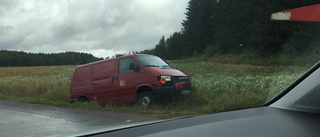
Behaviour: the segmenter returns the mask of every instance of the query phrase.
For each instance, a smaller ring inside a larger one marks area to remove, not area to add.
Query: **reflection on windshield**
[[[15,32],[16,29],[25,31],[23,26],[17,27],[11,22],[19,22],[14,20],[7,22],[5,18],[18,19],[12,12],[21,10],[1,10],[0,16],[6,21],[0,27],[6,33],[0,33],[0,45],[8,46],[7,50],[4,46],[0,51],[0,99],[63,106],[105,111],[117,111],[147,115],[158,118],[168,118],[226,111],[256,107],[260,106],[280,92],[307,70],[310,66],[320,60],[320,26],[316,23],[287,23],[270,21],[270,13],[319,3],[319,0],[288,0],[284,2],[261,0],[234,1],[220,0],[187,0],[182,22],[171,21],[183,25],[176,32],[162,36],[158,43],[154,42],[153,48],[147,50],[141,49],[134,45],[135,51],[132,60],[137,61],[145,70],[172,71],[176,67],[190,75],[193,90],[189,96],[174,96],[174,103],[158,102],[149,108],[137,105],[117,104],[108,104],[102,107],[94,100],[89,103],[76,102],[72,104],[69,103],[70,95],[70,83],[76,66],[104,59],[111,59],[113,55],[100,54],[105,57],[95,57],[91,54],[72,52],[46,54],[47,51],[40,51],[46,53],[28,53],[17,51],[10,51],[12,47],[16,47],[21,40],[25,40],[20,45],[33,45],[39,36],[64,38],[58,42],[51,40],[40,40],[40,45],[66,45],[75,44],[76,49],[85,46],[77,45],[83,43],[89,47],[100,47],[101,40],[109,40],[114,38],[99,34],[106,31],[111,35],[116,33],[109,30],[128,30],[116,27],[112,29],[104,26],[100,27],[84,22],[87,20],[72,21],[70,26],[70,20],[56,22],[67,23],[38,27],[42,29],[53,28],[57,31],[45,31],[53,34],[42,34],[36,30],[24,33]],[[130,96],[137,96],[140,91],[149,91],[151,96],[155,94],[151,83],[149,88],[144,85],[140,75],[145,72],[137,72],[135,64],[130,71],[130,61],[123,67],[127,70],[116,69],[110,74],[110,78],[105,76],[97,77],[96,83],[91,83],[76,88],[82,89],[89,88],[97,88],[102,98],[111,89],[118,89],[112,95],[116,98],[123,97],[124,102]],[[107,20],[108,23],[129,28],[141,32],[142,28],[134,25],[139,23],[126,23],[122,19],[131,19],[138,16],[129,17],[121,15],[132,15],[125,9],[115,13],[117,18]],[[123,85],[129,85],[135,82],[143,86],[136,88],[131,88],[136,90],[133,94],[127,95],[127,90],[120,91]],[[166,76],[173,84],[190,77]],[[109,88],[104,83],[100,88],[91,85],[113,81]],[[107,12],[99,13],[95,9],[89,10],[95,14],[84,14],[82,15],[103,15]],[[117,74],[134,76],[137,80],[125,79]],[[138,34],[129,38],[142,43]],[[87,33],[85,29],[101,32],[95,35]],[[109,71],[105,67],[96,65],[96,70]],[[88,36],[99,36],[98,41],[90,40]],[[100,20],[100,17],[94,17],[100,21],[95,24],[105,24],[105,20]],[[149,78],[155,81],[161,80],[162,76]],[[17,39],[13,34],[19,34],[26,36]],[[88,51],[104,51],[104,49],[88,49]],[[90,77],[91,73],[82,72],[84,76]],[[82,13],[81,9],[69,13]],[[72,2],[66,5],[78,7]],[[7,6],[19,8],[29,4],[17,6]],[[163,23],[156,21],[147,21],[159,23],[161,27]],[[153,29],[144,32],[158,32]],[[111,66],[117,67],[116,60]],[[106,7],[105,2],[98,7]],[[151,9],[152,4],[148,4],[147,9]],[[62,34],[75,37],[66,38]],[[90,24],[87,26],[77,26],[82,24]],[[124,41],[128,38],[122,38],[118,41]],[[90,42],[81,42],[86,38]],[[128,31],[121,31],[121,36]],[[80,98],[76,101],[86,100],[84,98]],[[96,28],[86,28],[92,25]],[[135,31],[127,34],[137,34]],[[41,6],[32,6],[36,8],[41,8]],[[22,14],[21,17],[30,17]],[[129,26],[120,24],[122,23],[129,24]],[[4,5],[0,3],[0,9]],[[158,7],[166,7],[155,4]],[[144,26],[143,28],[154,28]],[[151,12],[142,12],[147,13],[155,14]],[[64,40],[67,38],[73,41]],[[27,24],[21,22],[17,24]],[[115,45],[123,43],[114,43]],[[83,82],[92,82],[88,80]],[[50,43],[42,43],[46,41]]]
[[[169,65],[160,58],[155,56],[145,55],[137,55],[133,57],[139,62],[139,64],[143,67],[154,67],[167,68],[171,68],[170,65]]]

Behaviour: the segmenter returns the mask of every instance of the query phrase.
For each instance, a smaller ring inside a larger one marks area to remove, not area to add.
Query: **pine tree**
[[[163,35],[159,42],[156,46],[155,48],[154,55],[155,55],[161,58],[165,59],[166,58],[165,54],[166,56],[166,44],[164,36]]]

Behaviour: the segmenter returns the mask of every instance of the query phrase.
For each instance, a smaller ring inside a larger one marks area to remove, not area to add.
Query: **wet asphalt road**
[[[114,126],[124,125],[132,123],[153,120],[152,118],[139,115],[122,113],[110,112],[90,111],[86,110],[65,108],[51,106],[45,105],[24,103],[18,102],[4,101],[0,100],[0,137],[13,137],[22,136],[26,137],[43,136],[49,136],[70,133],[84,132],[89,131],[93,129],[102,129]]]

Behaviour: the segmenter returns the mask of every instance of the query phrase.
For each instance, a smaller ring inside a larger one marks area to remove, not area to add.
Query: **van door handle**
[[[118,80],[118,76],[113,76],[112,79],[112,81],[114,81],[116,77],[116,80]]]

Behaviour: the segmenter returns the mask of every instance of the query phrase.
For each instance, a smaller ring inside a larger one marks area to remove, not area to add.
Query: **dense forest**
[[[11,66],[41,66],[62,65],[72,65],[83,64],[95,61],[101,60],[104,58],[97,58],[90,54],[84,53],[71,52],[55,53],[45,54],[47,53],[28,53],[20,51],[14,51],[0,50],[0,66],[4,67]]]
[[[161,37],[154,49],[149,49],[139,52],[156,55],[166,59],[177,59],[187,57],[203,55],[207,57],[230,54],[239,54],[246,53],[251,54],[256,58],[269,57],[280,53],[285,52],[293,56],[299,52],[304,52],[311,49],[320,49],[319,47],[315,47],[320,41],[320,29],[319,24],[313,23],[298,23],[300,22],[289,23],[279,22],[270,20],[270,14],[281,11],[319,3],[319,0],[233,0],[190,0],[185,13],[186,19],[182,21],[182,27],[180,32],[176,32],[167,38]]]

